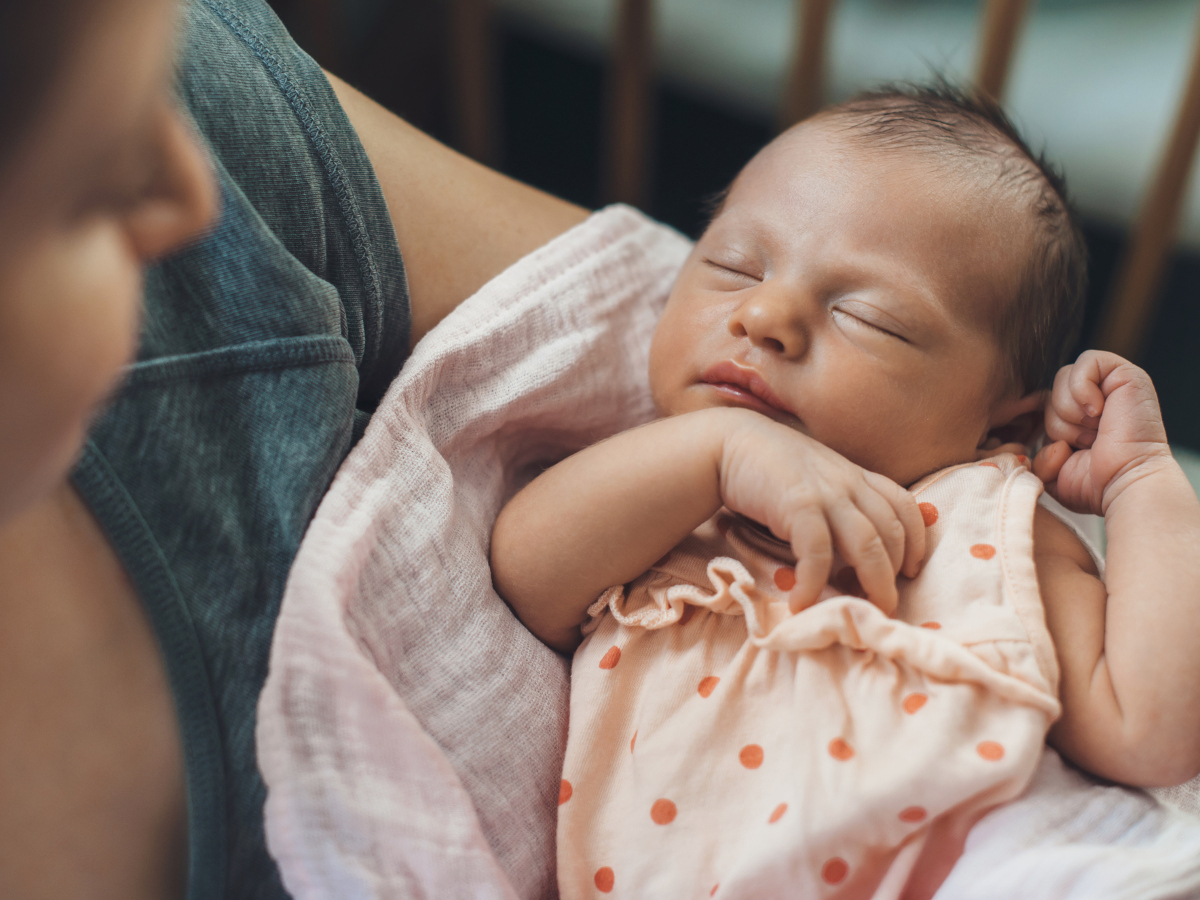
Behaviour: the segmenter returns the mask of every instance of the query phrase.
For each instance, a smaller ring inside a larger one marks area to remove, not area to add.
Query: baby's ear
[[[1030,447],[1043,430],[1046,391],[1035,391],[1024,396],[1003,401],[998,407],[991,420],[984,443],[996,446],[1012,443],[1016,443]]]

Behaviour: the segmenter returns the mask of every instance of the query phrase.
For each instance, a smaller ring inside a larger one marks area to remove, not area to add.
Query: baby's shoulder
[[[1071,527],[1051,511],[1040,503],[1035,506],[1033,532],[1033,552],[1036,563],[1040,566],[1056,561],[1076,564],[1084,572],[1095,577],[1099,577],[1099,571],[1091,554],[1084,543]]]

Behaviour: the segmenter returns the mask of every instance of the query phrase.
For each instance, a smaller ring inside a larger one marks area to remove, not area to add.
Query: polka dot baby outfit
[[[1042,486],[1021,457],[1003,456],[938,472],[914,487],[927,528],[927,562],[917,579],[899,578],[900,607],[892,619],[863,599],[852,569],[841,567],[816,604],[795,616],[787,611],[795,561],[788,548],[756,525],[722,510],[631,585],[609,589],[590,609],[585,639],[573,659],[569,733],[559,805],[558,868],[561,898],[763,898],[767,897],[910,898],[931,896],[959,854],[968,829],[986,810],[1021,793],[1034,771],[1047,729],[1059,713],[1056,660],[1044,619],[1032,555],[1032,515]]]

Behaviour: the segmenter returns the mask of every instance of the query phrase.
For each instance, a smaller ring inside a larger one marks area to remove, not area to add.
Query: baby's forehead
[[[921,145],[878,143],[850,132],[838,122],[817,118],[790,129],[762,149],[738,174],[716,208],[710,227],[723,234],[742,226],[781,232],[784,237],[811,229],[845,237],[847,243],[876,241],[899,253],[925,252],[918,239],[925,238],[947,245],[947,263],[956,263],[963,253],[1001,255],[1009,266],[1023,267],[1036,235],[1037,223],[1027,182],[1004,177],[1005,165],[994,157],[974,160],[952,150]]]
[[[842,265],[851,278],[859,271],[875,283],[916,278],[924,283],[919,290],[895,290],[888,303],[899,305],[935,294],[937,303],[968,329],[996,335],[998,321],[1015,296],[1034,242],[1034,222],[1026,200],[998,182],[996,173],[960,163],[952,153],[941,154],[920,146],[888,146],[861,139],[839,123],[816,119],[784,132],[750,161],[730,187],[705,236],[705,241],[742,247],[769,244],[805,264]]]
[[[743,183],[768,170],[775,177],[850,165],[864,182],[883,177],[918,180],[932,178],[978,196],[988,196],[992,205],[998,203],[1026,214],[1039,173],[1035,164],[1002,136],[981,134],[977,128],[966,129],[956,137],[952,131],[915,128],[902,134],[876,134],[849,113],[821,114],[793,126],[772,140],[751,158],[731,183],[725,198],[733,195]],[[1028,214],[1022,216],[1032,225]]]

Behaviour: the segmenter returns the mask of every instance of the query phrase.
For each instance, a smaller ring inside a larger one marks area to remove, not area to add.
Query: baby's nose
[[[745,337],[755,346],[792,358],[800,356],[807,350],[809,341],[808,329],[798,304],[787,293],[764,284],[743,302],[731,315],[728,325],[730,333],[736,337]]]

